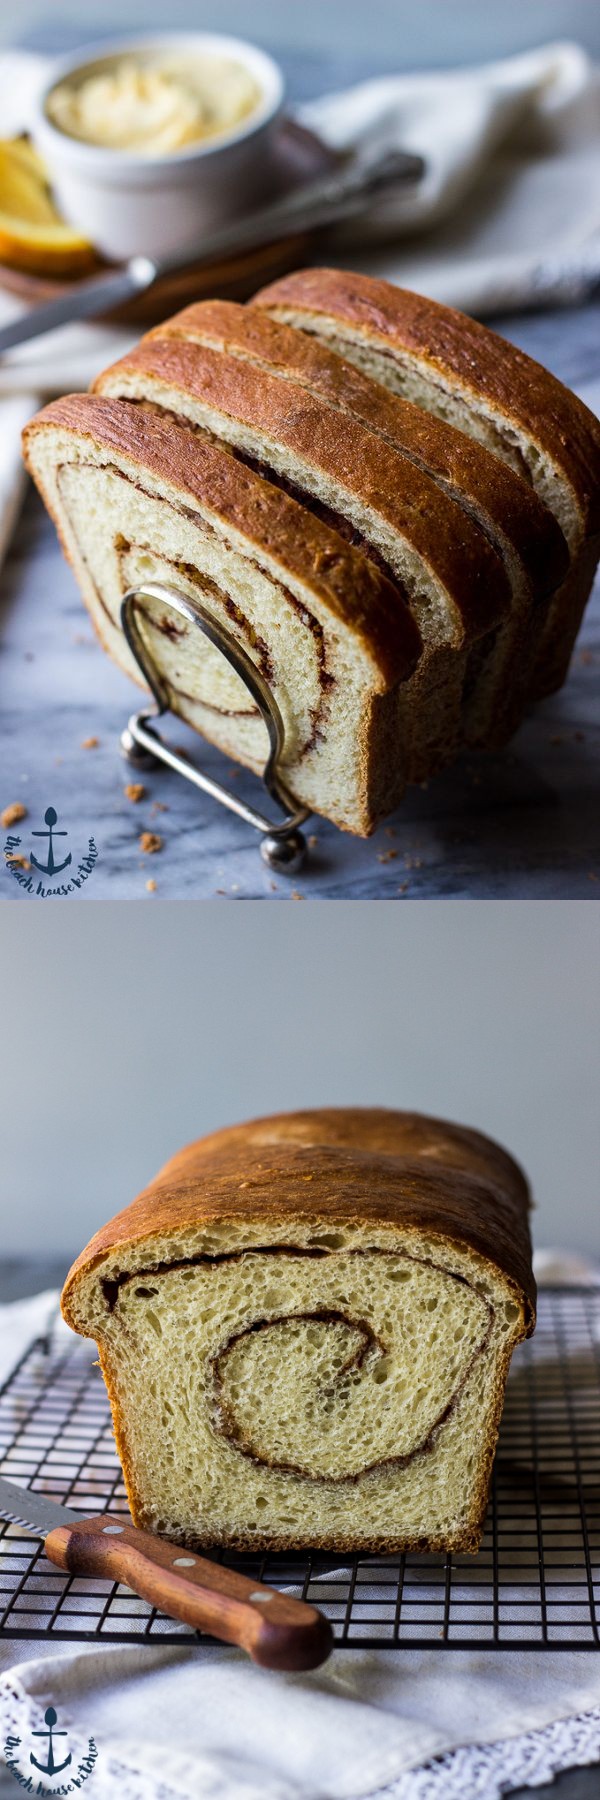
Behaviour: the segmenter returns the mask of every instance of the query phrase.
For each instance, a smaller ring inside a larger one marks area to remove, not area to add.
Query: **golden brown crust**
[[[286,276],[260,291],[253,303],[267,308],[293,304],[295,310],[337,318],[385,349],[415,353],[433,373],[452,376],[466,392],[490,404],[518,428],[522,428],[560,468],[577,497],[583,533],[594,532],[600,523],[600,425],[588,408],[556,378],[530,357],[472,318],[432,300],[365,275],[329,269],[308,269]]]
[[[521,562],[535,595],[549,595],[560,582],[568,567],[568,549],[557,521],[530,486],[478,442],[465,436],[460,430],[379,385],[315,338],[278,322],[260,309],[260,297],[247,308],[229,301],[206,301],[191,305],[149,334],[151,338],[178,338],[242,356],[289,379],[295,379],[327,403],[357,418],[445,484],[454,497],[465,501],[480,521],[507,538]]]
[[[36,434],[60,428],[131,461],[133,478],[144,469],[161,481],[172,484],[182,496],[216,514],[225,525],[243,533],[257,550],[269,556],[287,573],[299,578],[367,647],[379,669],[383,688],[409,676],[418,661],[421,645],[417,627],[392,582],[360,552],[282,492],[239,463],[204,434],[192,432],[184,425],[124,400],[81,394],[56,399],[29,423],[23,435],[25,460],[35,480],[36,472],[28,448]]]
[[[150,337],[97,379],[96,391],[112,391],[121,377],[149,377],[155,401],[175,390],[184,404],[195,401],[263,437],[265,466],[269,461],[269,443],[286,448],[297,461],[299,486],[303,463],[351,495],[360,505],[370,509],[410,543],[448,593],[464,640],[476,639],[498,623],[510,605],[510,591],[502,561],[476,522],[422,469],[394,449],[354,417],[338,413],[297,384],[286,383],[247,361],[178,338]],[[310,496],[306,493],[306,512],[310,509]]]
[[[91,1272],[110,1253],[221,1221],[288,1223],[293,1243],[293,1221],[390,1225],[434,1235],[442,1244],[469,1248],[486,1264],[500,1268],[522,1298],[528,1331],[534,1328],[535,1298],[528,1220],[529,1190],[523,1173],[505,1151],[481,1134],[421,1115],[374,1109],[325,1109],[277,1116],[224,1130],[191,1145],[174,1157],[135,1201],[98,1232],[70,1270],[63,1294],[64,1317],[78,1329],[72,1300],[80,1276]]]

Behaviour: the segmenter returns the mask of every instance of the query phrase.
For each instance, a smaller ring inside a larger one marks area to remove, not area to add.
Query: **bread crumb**
[[[378,862],[384,864],[397,859],[399,853],[397,849],[391,848],[384,852],[378,853],[377,858]]]
[[[141,850],[146,854],[153,854],[162,850],[163,846],[163,841],[162,837],[155,833],[144,831],[141,835],[139,841]]]
[[[7,806],[0,815],[0,824],[4,827],[8,828],[22,820],[27,816],[27,808],[20,802],[15,802]]]
[[[146,883],[146,890],[150,893],[156,892],[157,885],[155,880],[151,878]]]
[[[307,841],[308,847],[311,851],[315,850],[318,844],[318,837],[316,833],[314,833],[309,836]]]
[[[305,899],[305,896],[297,890],[292,890],[291,893],[290,898],[295,901],[300,901]]]
[[[124,793],[126,798],[135,804],[139,803],[146,794],[146,790],[143,784],[139,783],[130,783],[125,786]]]
[[[81,748],[88,750],[98,748],[100,744],[100,740],[95,736],[91,736],[81,742]]]
[[[399,894],[404,894],[408,891],[410,886],[409,882],[404,882],[399,886],[398,890]]]
[[[588,871],[588,879],[593,882],[597,882],[600,878],[596,872],[592,871]]]
[[[7,860],[11,865],[16,865],[20,867],[25,871],[29,872],[32,865],[25,855],[8,854]]]
[[[159,813],[168,812],[169,808],[167,804],[156,801],[152,803],[151,810],[152,813]]]

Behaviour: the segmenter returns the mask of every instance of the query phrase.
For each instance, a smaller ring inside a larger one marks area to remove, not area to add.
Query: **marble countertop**
[[[18,800],[27,807],[20,852],[30,854],[30,829],[43,828],[46,808],[53,806],[76,864],[94,838],[99,859],[76,899],[182,898],[281,899],[598,898],[600,878],[598,824],[600,585],[589,607],[565,688],[533,712],[507,750],[495,756],[470,754],[423,789],[411,790],[399,811],[368,842],[350,838],[319,818],[309,822],[310,852],[305,866],[295,878],[274,877],[261,861],[255,831],[164,769],[143,777],[146,794],[137,806],[124,796],[125,784],[137,779],[119,753],[119,735],[136,703],[136,691],[100,650],[41,503],[29,490],[0,579],[0,706],[2,742],[0,809]],[[494,321],[493,325],[573,386],[590,405],[600,410],[600,305]],[[261,807],[261,786],[172,719],[164,729],[171,743],[186,744],[203,769]],[[31,898],[3,868],[0,874],[2,898],[24,903]],[[149,831],[162,837],[162,848],[156,854],[142,854],[139,836]]]

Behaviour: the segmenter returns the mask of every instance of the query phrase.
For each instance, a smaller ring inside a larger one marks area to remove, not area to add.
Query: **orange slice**
[[[53,203],[47,170],[40,156],[26,139],[0,140],[0,262],[35,274],[60,277],[75,277],[89,272],[97,262],[93,246],[63,220]]]

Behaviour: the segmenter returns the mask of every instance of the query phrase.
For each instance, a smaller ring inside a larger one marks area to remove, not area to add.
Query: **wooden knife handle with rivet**
[[[109,1514],[54,1528],[45,1539],[45,1553],[61,1569],[77,1575],[91,1574],[124,1584],[159,1610],[199,1630],[245,1649],[256,1663],[269,1668],[298,1671],[316,1668],[326,1660],[333,1646],[332,1628],[317,1608],[265,1586],[228,1567],[214,1563],[167,1540],[141,1530]]]

